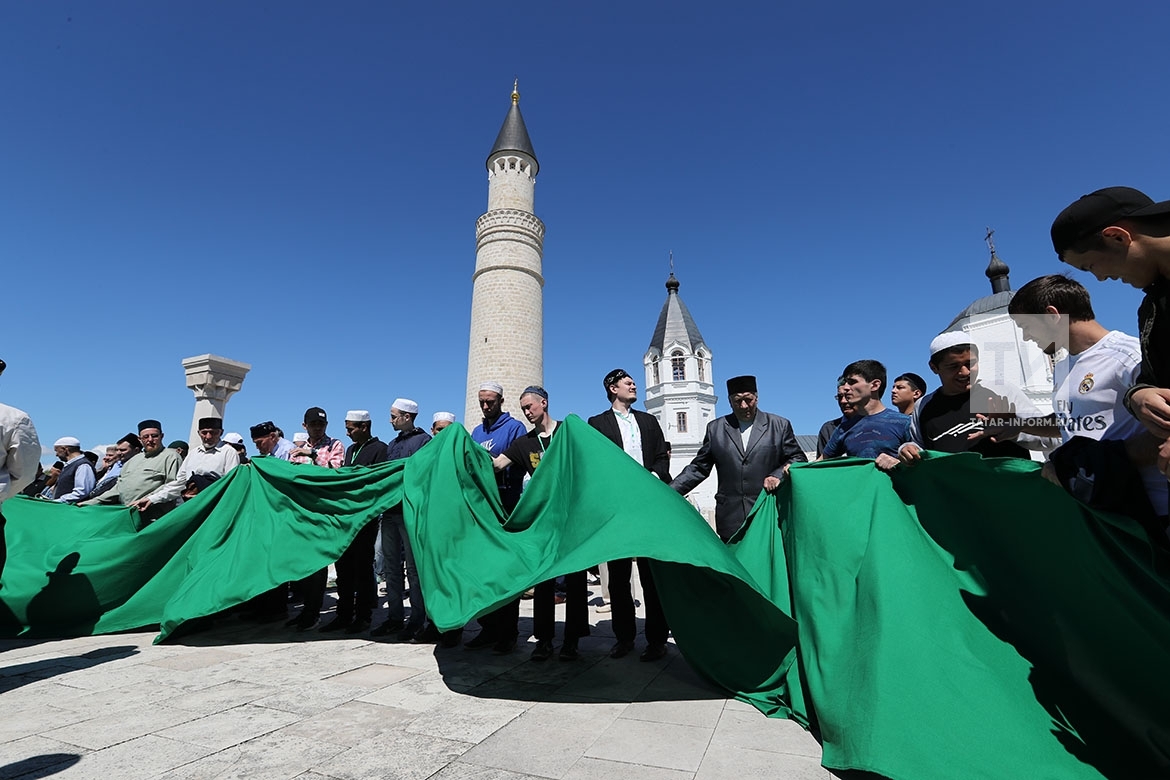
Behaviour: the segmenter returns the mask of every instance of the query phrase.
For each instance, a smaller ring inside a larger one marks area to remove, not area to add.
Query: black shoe
[[[320,618],[316,615],[302,615],[292,622],[297,632],[305,632],[311,630],[317,626]]]
[[[341,630],[346,629],[351,623],[350,619],[340,616],[335,616],[331,621],[320,627],[319,631],[325,633],[335,632]]]
[[[437,644],[441,638],[441,634],[433,623],[427,622],[424,627],[415,634],[411,641],[416,644]]]
[[[559,660],[567,662],[579,659],[578,642],[575,638],[571,640],[565,640],[559,652]]]
[[[403,626],[402,620],[387,620],[379,626],[370,631],[370,636],[377,637],[389,636],[401,630]]]
[[[402,628],[396,636],[396,641],[403,642],[412,642],[421,629],[416,626],[408,624]]]
[[[345,628],[345,634],[357,634],[364,633],[370,629],[371,621],[367,620],[355,620]]]
[[[530,660],[536,662],[543,662],[548,660],[552,656],[554,651],[552,640],[539,640],[536,645],[530,656]]]
[[[482,629],[478,635],[464,643],[464,649],[469,650],[480,650],[494,645],[498,642],[490,633]]]
[[[620,640],[615,643],[610,652],[609,657],[615,659],[619,659],[628,655],[634,648],[634,642],[630,641]]]
[[[506,655],[515,650],[517,643],[517,637],[510,637],[512,638],[502,639],[496,642],[492,647],[492,651],[493,655]]]
[[[659,660],[663,658],[667,655],[667,646],[665,643],[649,644],[639,657],[639,660],[643,662],[651,662]]]
[[[440,633],[440,638],[438,643],[440,647],[449,649],[457,647],[462,643],[462,636],[463,630],[460,628]]]
[[[291,628],[296,626],[300,621],[300,616],[296,616],[286,621],[283,625],[287,628]]]

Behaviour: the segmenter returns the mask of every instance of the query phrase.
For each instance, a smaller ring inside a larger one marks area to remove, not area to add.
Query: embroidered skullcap
[[[957,346],[970,346],[974,352],[978,352],[977,346],[973,343],[969,333],[962,331],[949,331],[940,334],[933,339],[930,344],[930,359],[932,363],[936,355]]]
[[[371,418],[370,413],[366,410],[351,410],[346,412],[345,419],[346,422],[370,422]]]
[[[525,389],[521,394],[521,396],[531,394],[539,396],[547,401],[549,397],[547,391],[542,387],[537,385],[533,385],[525,388]]]
[[[266,421],[250,427],[250,435],[253,440],[273,433],[277,431],[275,424],[271,421]]]
[[[434,423],[442,421],[452,423],[456,422],[456,415],[451,412],[442,411],[434,413],[432,421]]]
[[[393,403],[391,408],[404,413],[416,415],[418,413],[419,407],[415,401],[403,398],[397,398]]]
[[[497,382],[488,381],[480,384],[479,391],[489,391],[494,392],[503,397],[504,390],[502,385]]]

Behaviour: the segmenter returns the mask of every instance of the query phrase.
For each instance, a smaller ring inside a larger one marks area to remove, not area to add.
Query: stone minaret
[[[484,381],[498,381],[505,387],[506,409],[523,422],[517,399],[525,386],[543,383],[543,347],[542,260],[544,225],[534,214],[534,185],[539,166],[519,108],[518,87],[514,85],[510,108],[486,162],[489,175],[488,210],[476,222],[476,268],[474,273],[466,400],[464,423],[471,430],[483,420],[478,405],[478,388]]]
[[[690,312],[678,293],[680,284],[672,271],[666,283],[667,295],[644,359],[645,377],[645,406],[647,411],[655,416],[672,448],[670,468],[672,475],[677,475],[689,464],[700,448],[708,425],[715,417],[716,399],[711,354]],[[688,494],[688,498],[708,520],[713,518],[716,475],[713,471],[711,477]]]

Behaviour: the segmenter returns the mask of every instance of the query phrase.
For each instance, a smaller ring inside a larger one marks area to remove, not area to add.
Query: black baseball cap
[[[1082,197],[1064,209],[1056,218],[1051,227],[1051,239],[1056,252],[1060,257],[1073,244],[1122,219],[1131,219],[1170,214],[1170,201],[1155,202],[1147,195],[1136,189],[1118,186],[1100,189]]]

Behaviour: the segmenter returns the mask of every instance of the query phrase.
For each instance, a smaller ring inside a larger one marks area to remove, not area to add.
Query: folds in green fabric
[[[1160,559],[1134,523],[1090,512],[1038,476],[1034,464],[964,455],[932,457],[889,478],[864,460],[798,466],[775,496],[762,496],[736,542],[726,547],[686,502],[582,421],[570,416],[563,424],[512,517],[503,516],[488,455],[458,426],[451,426],[407,461],[335,472],[260,459],[138,534],[127,510],[70,508],[22,500],[5,503],[9,560],[0,583],[10,627],[34,634],[103,632],[159,623],[163,639],[184,621],[216,612],[335,561],[363,524],[402,500],[431,618],[442,628],[458,627],[544,580],[607,560],[637,556],[650,558],[677,645],[692,665],[721,686],[767,713],[818,727],[827,767],[865,769],[891,778],[1142,777],[1167,774],[1170,685],[1163,670],[1170,655],[1170,593]]]

